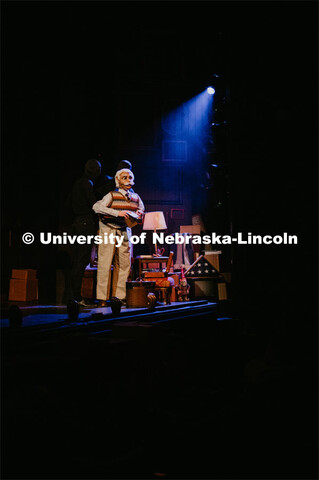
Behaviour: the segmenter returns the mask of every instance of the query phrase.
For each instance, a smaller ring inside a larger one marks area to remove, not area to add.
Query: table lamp
[[[167,229],[166,221],[165,220],[164,213],[161,211],[155,211],[153,212],[149,212],[145,213],[143,225],[143,230],[153,230],[155,234],[157,230],[162,230]],[[155,242],[155,252],[154,256],[159,256],[162,255],[158,253],[156,239]]]

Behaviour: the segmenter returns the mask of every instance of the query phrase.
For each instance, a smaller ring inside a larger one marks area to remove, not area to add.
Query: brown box
[[[94,286],[93,279],[92,277],[90,278],[84,278],[82,279],[81,292],[81,296],[84,298],[88,299],[92,299],[94,296]]]
[[[97,269],[93,267],[91,268],[87,268],[84,273],[82,280],[81,291],[81,297],[89,299],[93,299],[95,295],[96,281],[97,273]]]
[[[225,272],[221,273],[221,274],[224,279],[226,283],[231,283],[231,273],[229,272]]]
[[[32,269],[12,269],[12,274],[11,278],[14,279],[23,279],[27,280],[32,279],[36,279],[36,270]]]
[[[22,279],[12,278],[10,280],[9,297],[9,301],[29,301],[38,300],[38,279]]]
[[[227,288],[226,283],[218,283],[218,299],[221,300],[227,300]]]
[[[205,252],[204,256],[206,260],[208,260],[215,269],[219,271],[220,267],[219,258],[220,253],[221,255],[221,251],[217,251],[215,252],[211,251],[209,252]]]
[[[194,235],[200,235],[201,233],[201,226],[199,225],[180,225],[180,233],[188,233]],[[197,243],[193,244],[193,249],[195,258],[195,260],[197,255],[198,257],[201,248],[200,244],[195,244]]]

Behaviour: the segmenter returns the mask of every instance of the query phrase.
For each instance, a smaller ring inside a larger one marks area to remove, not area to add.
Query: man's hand
[[[127,211],[120,211],[118,214],[119,217],[129,218],[129,213],[128,215]]]

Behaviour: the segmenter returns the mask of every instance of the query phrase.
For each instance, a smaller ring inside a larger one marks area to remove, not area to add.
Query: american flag
[[[207,259],[204,255],[201,255],[185,272],[185,276],[189,278],[196,277],[220,277],[220,273],[218,271]]]

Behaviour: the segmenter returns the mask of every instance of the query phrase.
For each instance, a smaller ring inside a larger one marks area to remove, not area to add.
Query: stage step
[[[186,326],[187,322],[195,322],[197,319],[206,317],[215,322],[218,315],[217,304],[209,302],[205,300],[182,303],[177,303],[166,306],[158,306],[152,312],[148,309],[124,309],[120,314],[115,316],[106,309],[107,313],[99,312],[94,309],[87,313],[85,317],[80,318],[75,322],[70,322],[67,315],[63,314],[63,318],[59,318],[58,321],[48,320],[46,325],[41,318],[41,323],[31,325],[18,328],[2,328],[2,334],[4,340],[12,338],[16,341],[21,339],[25,342],[32,341],[44,341],[57,336],[70,334],[74,333],[78,334],[111,336],[113,331],[121,329],[124,324],[153,325],[161,328],[170,322],[176,324],[182,324]],[[49,318],[51,314],[46,314]]]

